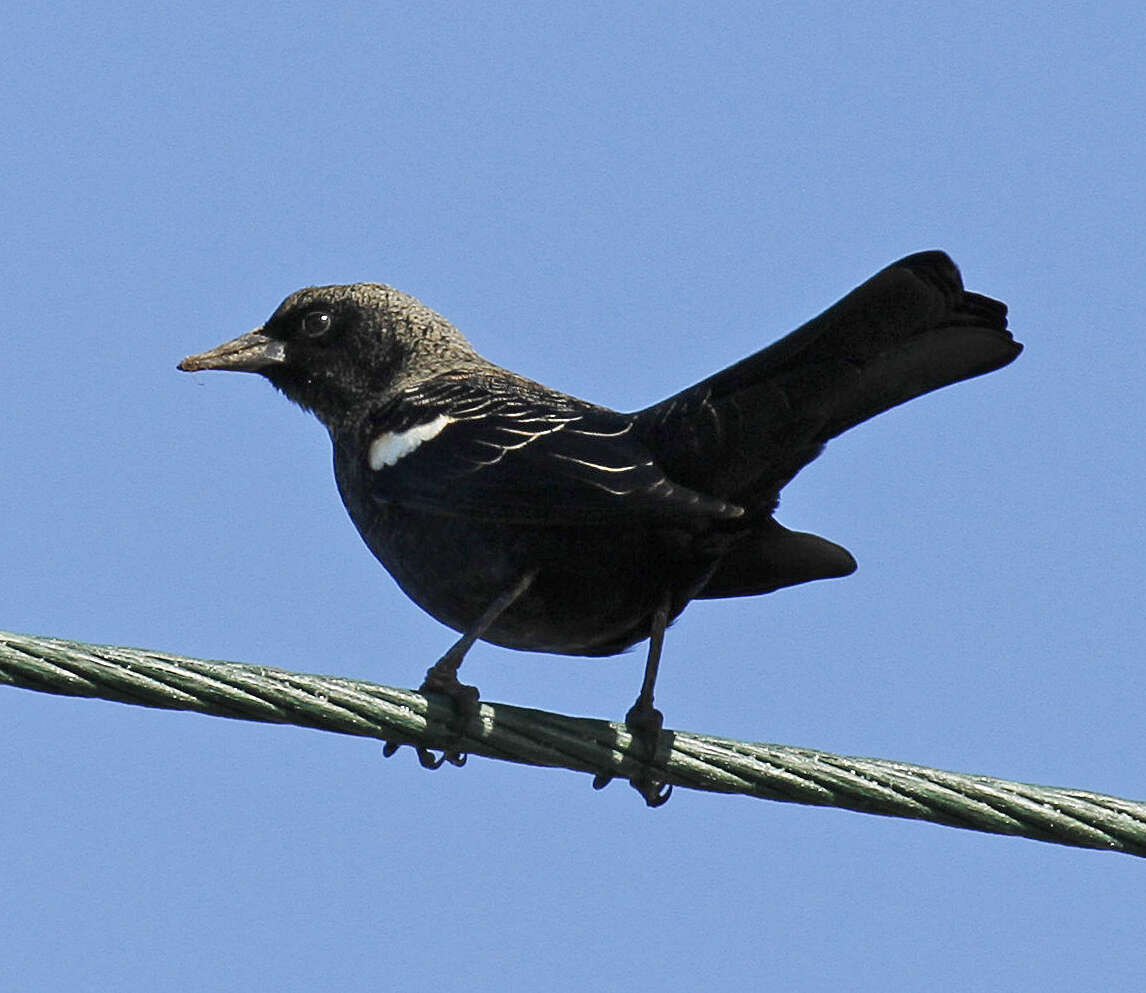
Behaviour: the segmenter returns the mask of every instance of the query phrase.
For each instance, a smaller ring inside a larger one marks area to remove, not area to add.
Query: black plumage
[[[315,287],[294,292],[257,331],[181,362],[181,370],[224,369],[259,372],[292,400],[315,413],[331,434],[339,494],[364,540],[410,598],[464,637],[431,669],[422,688],[452,694],[465,716],[477,693],[456,680],[460,660],[476,638],[519,649],[577,655],[611,655],[652,636],[645,684],[626,721],[653,744],[661,721],[651,699],[664,629],[692,599],[752,595],[854,571],[855,561],[844,548],[817,536],[785,530],[773,517],[782,487],[839,433],[908,399],[1010,363],[1022,350],[1007,331],[1005,305],[963,289],[958,269],[942,252],[924,252],[890,265],[821,315],[769,347],[656,405],[634,413],[619,413],[542,386],[483,359],[450,323],[409,296],[380,284]],[[647,777],[636,783],[651,804],[667,796]]]

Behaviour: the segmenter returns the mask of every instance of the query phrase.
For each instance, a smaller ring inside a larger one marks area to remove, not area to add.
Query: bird
[[[181,371],[226,370],[256,373],[319,420],[330,434],[338,493],[364,542],[411,600],[462,636],[429,669],[420,690],[449,696],[461,729],[477,709],[478,691],[457,678],[461,662],[477,639],[518,650],[578,656],[611,656],[647,639],[649,645],[641,688],[625,722],[650,760],[630,781],[651,807],[661,805],[672,790],[651,769],[664,719],[653,698],[666,629],[692,600],[744,597],[854,572],[857,562],[845,548],[822,537],[787,529],[775,517],[782,488],[836,436],[871,417],[923,394],[1007,366],[1022,350],[1008,329],[1006,305],[965,289],[958,268],[943,251],[925,251],[890,264],[818,316],[760,351],[645,409],[622,413],[542,385],[483,358],[454,325],[410,295],[378,283],[314,286],[291,293],[257,329],[178,363]],[[448,749],[444,756],[459,765],[465,757]]]

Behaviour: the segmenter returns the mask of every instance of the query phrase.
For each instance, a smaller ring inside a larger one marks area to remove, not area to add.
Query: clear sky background
[[[414,685],[454,636],[406,600],[360,542],[335,493],[325,432],[254,376],[177,373],[177,360],[256,326],[299,285],[369,279],[397,285],[453,319],[489,357],[549,384],[624,410],[644,406],[767,344],[899,256],[929,247],[949,250],[972,288],[1004,299],[1026,351],[1012,367],[901,407],[841,438],[785,492],[779,519],[846,544],[861,563],[856,575],[744,601],[695,603],[670,632],[657,695],[670,727],[910,761],[1026,781],[1146,798],[1144,539],[1146,115],[1141,4],[709,4],[203,3],[185,7],[124,3],[12,5],[1,17],[0,269],[5,289],[0,446],[0,628]],[[17,991],[198,990],[1139,990],[1146,970],[1146,861],[904,821],[682,791],[654,812],[622,783],[596,794],[586,776],[478,760],[429,774],[407,749],[385,762],[376,743],[328,734],[0,689],[0,989]],[[620,719],[637,691],[644,649],[601,662],[523,654],[479,645],[465,668],[489,700]]]

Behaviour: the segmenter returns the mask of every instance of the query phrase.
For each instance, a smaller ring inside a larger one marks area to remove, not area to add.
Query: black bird
[[[747,596],[853,572],[856,562],[846,549],[815,535],[790,531],[773,519],[781,489],[839,433],[913,397],[1006,366],[1022,349],[1007,330],[1004,304],[964,289],[958,269],[942,251],[911,255],[881,271],[825,312],[772,345],[656,405],[623,414],[550,389],[485,360],[448,321],[398,289],[371,283],[306,288],[289,296],[262,327],[179,364],[181,370],[217,369],[257,372],[325,424],[333,443],[336,480],[343,502],[366,544],[412,600],[462,636],[428,672],[422,690],[451,695],[463,721],[475,709],[478,691],[457,681],[458,666],[475,639],[524,650],[587,656],[609,656],[649,637],[644,685],[625,722],[654,752],[661,721],[652,694],[665,630],[692,599]],[[651,805],[668,794],[648,775],[633,781]]]

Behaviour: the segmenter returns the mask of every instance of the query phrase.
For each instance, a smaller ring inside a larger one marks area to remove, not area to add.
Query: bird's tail
[[[964,289],[958,269],[945,253],[933,251],[912,255],[887,267],[818,316],[774,344],[670,398],[635,415],[639,432],[675,481],[754,507],[775,503],[780,488],[818,453],[826,442],[856,424],[915,397],[1004,366],[1022,351],[1006,328],[1006,306],[1000,302]]]

